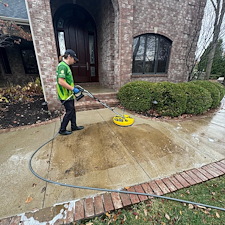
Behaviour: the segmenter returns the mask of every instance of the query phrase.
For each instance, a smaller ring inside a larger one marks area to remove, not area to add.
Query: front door
[[[61,24],[61,29],[57,29],[58,35],[59,33],[62,38],[59,38],[59,34],[58,37],[59,45],[59,52],[63,52],[66,49],[73,49],[76,53],[79,60],[76,64],[72,65],[71,68],[74,78],[75,83],[84,82],[94,82],[98,81],[97,59],[96,36],[95,25],[92,19],[88,13],[80,7],[73,5],[73,7],[70,7],[61,14],[58,20],[57,24]],[[61,42],[64,41],[64,44]],[[60,48],[64,48],[63,50]]]

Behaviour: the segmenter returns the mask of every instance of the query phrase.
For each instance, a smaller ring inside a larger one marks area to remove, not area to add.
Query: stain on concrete
[[[121,167],[126,164],[132,164],[136,162],[140,163],[145,162],[150,162],[165,157],[168,161],[171,157],[171,163],[174,162],[173,154],[187,154],[186,150],[176,142],[175,144],[173,141],[173,137],[165,133],[165,129],[163,129],[161,125],[158,129],[147,124],[142,124],[129,127],[121,127],[109,124],[106,122],[103,122],[87,126],[84,130],[75,132],[69,136],[58,136],[53,143],[53,150],[51,158],[50,170],[51,178],[59,180],[64,179],[70,179],[73,177],[79,177],[97,171],[105,171],[111,168]],[[193,153],[189,152],[189,157],[194,157]]]

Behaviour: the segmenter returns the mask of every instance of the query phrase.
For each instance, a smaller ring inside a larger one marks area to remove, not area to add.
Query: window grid
[[[170,50],[172,42],[167,38],[163,36],[156,34],[146,34],[135,37],[133,43],[133,65],[132,72],[134,75],[143,74],[156,74],[167,73],[168,66],[170,55]],[[140,42],[144,39],[144,45]],[[144,51],[142,56],[142,54],[143,48],[144,46]]]

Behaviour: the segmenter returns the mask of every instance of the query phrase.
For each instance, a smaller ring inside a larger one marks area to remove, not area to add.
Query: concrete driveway
[[[33,159],[32,164],[35,171],[41,176],[54,181],[80,186],[86,186],[113,189],[119,189],[146,182],[158,178],[163,178],[188,169],[197,168],[209,163],[225,159],[225,108],[223,104],[217,112],[190,119],[161,121],[135,115],[135,124],[130,127],[120,127],[113,124],[112,118],[115,114],[107,109],[103,109],[79,112],[77,113],[78,125],[85,125],[84,130],[74,132],[68,136],[58,136],[39,151]],[[52,206],[55,204],[82,198],[96,194],[96,191],[68,188],[47,183],[35,177],[29,170],[28,163],[33,152],[41,145],[53,137],[57,132],[60,124],[59,119],[48,124],[0,133],[0,194],[1,198],[0,211],[0,218],[7,217]]]

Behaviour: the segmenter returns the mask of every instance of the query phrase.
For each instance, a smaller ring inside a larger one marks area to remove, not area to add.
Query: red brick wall
[[[62,4],[69,3],[77,4],[85,8],[92,16],[96,22],[98,42],[98,56],[99,82],[103,85],[117,89],[129,81],[139,79],[153,81],[159,81],[166,80],[174,82],[186,81],[190,68],[186,67],[194,61],[194,55],[200,28],[206,0],[191,0],[187,1],[173,0],[91,0],[68,0],[64,1],[56,0],[50,2],[49,0],[26,0],[28,4],[30,18],[35,48],[38,60],[40,74],[45,93],[45,97],[49,104],[49,107],[53,109],[56,105],[55,76],[55,68],[57,64],[57,53],[52,21],[52,15]],[[173,42],[172,47],[168,74],[160,75],[136,76],[132,76],[132,46],[134,37],[145,33],[155,33],[163,35],[169,38]]]
[[[56,67],[58,63],[58,60],[54,33],[52,21],[52,17],[50,8],[50,4],[49,0],[33,0],[35,1],[26,0],[28,9],[28,12],[33,39],[39,70],[45,97],[45,99],[48,103],[49,108],[52,110],[59,107],[59,103],[57,99],[55,83],[56,83]]]

